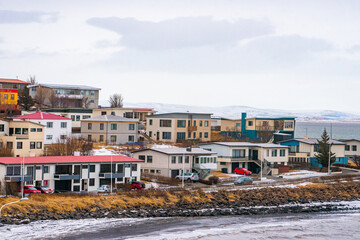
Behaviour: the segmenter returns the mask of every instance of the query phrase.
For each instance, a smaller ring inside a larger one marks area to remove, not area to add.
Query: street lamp
[[[184,184],[185,172],[185,161],[184,156],[185,156],[183,153],[182,160],[183,166],[182,181],[182,188],[184,188]]]
[[[112,159],[112,155],[110,155],[111,161],[111,194],[113,191],[113,168]]]
[[[4,204],[0,209],[0,222],[2,218],[1,212],[2,214],[2,209],[6,206],[17,203],[23,201],[28,200],[28,198],[24,197],[26,198],[22,197],[21,199],[17,201]]]
[[[331,161],[331,143],[329,140],[329,152],[328,167],[328,173],[330,176],[331,172],[331,167],[330,169]]]

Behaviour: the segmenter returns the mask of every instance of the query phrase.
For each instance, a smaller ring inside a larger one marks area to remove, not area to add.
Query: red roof
[[[16,79],[10,79],[0,78],[0,83],[7,83],[22,84],[31,84],[28,82]]]
[[[111,162],[111,156],[106,155],[108,156],[54,156],[32,157],[25,157],[25,164],[45,164],[54,163],[52,164],[59,163],[92,163]],[[12,164],[21,164],[23,158],[21,157],[1,157],[0,160],[0,164],[5,164],[3,165]],[[141,160],[120,155],[113,155],[112,157],[112,161],[115,162],[143,162],[143,160]]]
[[[62,120],[70,120],[72,119],[68,118],[57,115],[51,113],[43,112],[36,112],[31,114],[19,116],[14,118],[15,119],[45,119]]]

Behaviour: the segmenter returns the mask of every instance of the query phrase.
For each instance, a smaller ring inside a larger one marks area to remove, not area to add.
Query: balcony
[[[189,132],[197,131],[197,126],[188,126],[187,131],[188,129],[188,133]]]
[[[6,175],[5,177],[5,181],[9,181],[20,182],[22,180],[22,176],[20,175]],[[33,176],[31,175],[24,175],[24,181],[31,181],[33,180]]]
[[[301,157],[303,158],[310,157],[310,153],[302,152],[289,152],[288,155],[290,157]]]
[[[108,172],[106,173],[99,173],[99,178],[111,179],[112,178],[120,178],[124,177],[125,174],[124,173],[114,172],[112,174]]]
[[[80,175],[76,174],[54,174],[54,179],[57,180],[78,180],[80,179]]]
[[[218,161],[227,162],[240,162],[245,161],[243,162],[252,161],[259,161],[259,159],[257,157],[251,156],[238,157],[230,156],[218,156]]]

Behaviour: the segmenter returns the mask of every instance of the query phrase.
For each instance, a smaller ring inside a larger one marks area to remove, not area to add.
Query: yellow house
[[[168,113],[164,114],[159,114],[151,115],[147,116],[146,131],[147,135],[152,139],[157,141],[170,142],[181,142],[190,140],[195,141],[206,142],[211,141],[211,114],[203,113]]]
[[[0,143],[1,147],[6,147],[12,150],[13,156],[17,157],[38,156],[42,156],[44,151],[44,126],[39,124],[26,121],[11,121],[2,119],[4,120],[0,120]]]

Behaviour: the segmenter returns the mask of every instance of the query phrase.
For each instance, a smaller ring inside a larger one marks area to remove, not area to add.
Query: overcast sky
[[[360,1],[316,0],[287,1],[263,0],[236,1],[166,0],[122,1],[118,0],[36,1],[0,0],[0,78],[17,78],[26,80],[29,75],[35,75],[38,81],[44,83],[83,84],[102,88],[100,98],[106,101],[111,93],[123,93],[126,102],[153,102],[190,105],[216,106],[243,105],[262,108],[285,109],[329,109],[359,113],[360,67]]]

